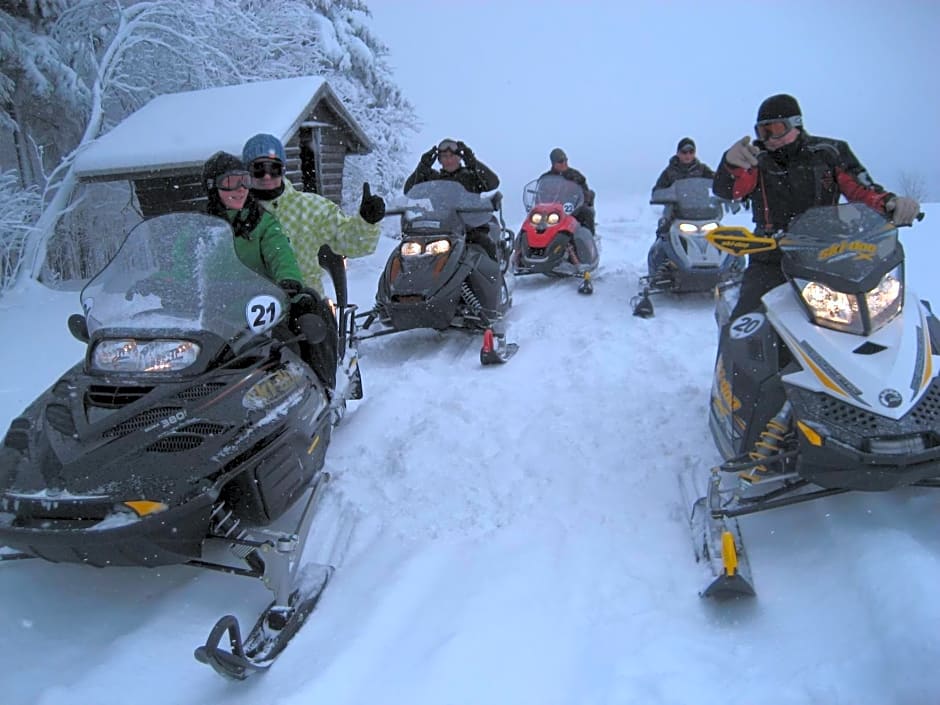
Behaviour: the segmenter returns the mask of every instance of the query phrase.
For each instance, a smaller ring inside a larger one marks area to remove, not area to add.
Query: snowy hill
[[[269,673],[243,684],[225,682],[191,656],[218,617],[229,612],[248,622],[270,599],[260,583],[186,568],[97,570],[25,560],[0,565],[0,688],[4,705],[86,704],[367,705],[493,705],[693,704],[724,701],[781,705],[910,705],[940,702],[940,606],[931,599],[940,580],[939,492],[905,490],[889,494],[846,495],[742,520],[759,597],[735,604],[712,604],[697,597],[704,575],[694,559],[675,478],[680,468],[712,466],[719,458],[707,429],[706,412],[717,336],[709,297],[657,299],[654,319],[633,318],[629,307],[658,216],[640,197],[598,207],[602,262],[593,297],[578,296],[572,282],[529,277],[517,281],[509,328],[521,351],[504,367],[480,368],[477,337],[416,331],[361,344],[365,399],[354,403],[334,435],[326,460],[334,478],[307,549],[310,559],[335,561],[339,567],[317,611]],[[0,398],[1,427],[84,352],[66,331],[65,317],[78,309],[77,295],[32,287],[0,299],[0,318],[7,333]],[[931,269],[938,249],[935,206],[924,223],[904,233],[911,286],[940,304],[940,285]],[[374,256],[350,262],[351,299],[368,308],[393,239],[383,237]]]

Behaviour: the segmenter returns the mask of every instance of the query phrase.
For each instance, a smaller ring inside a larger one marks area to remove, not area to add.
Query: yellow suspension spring
[[[742,479],[755,481],[760,478],[760,474],[769,472],[766,465],[760,461],[767,460],[780,452],[784,441],[790,429],[790,414],[791,406],[787,401],[775,417],[769,420],[765,428],[761,433],[759,438],[754,444],[754,449],[748,453],[749,458],[758,463],[751,469],[740,474]]]

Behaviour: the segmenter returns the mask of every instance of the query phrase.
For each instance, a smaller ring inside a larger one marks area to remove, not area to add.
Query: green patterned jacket
[[[263,208],[276,216],[289,239],[304,277],[304,284],[324,293],[322,282],[322,272],[317,259],[317,253],[322,244],[329,244],[334,251],[346,257],[363,257],[375,251],[380,233],[380,226],[367,223],[360,215],[348,216],[333,202],[319,195],[296,190],[290,181],[284,179],[284,192],[277,198],[270,201],[259,201]]]

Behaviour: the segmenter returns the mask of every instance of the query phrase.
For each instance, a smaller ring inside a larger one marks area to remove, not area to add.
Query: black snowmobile
[[[754,595],[751,573],[737,521],[738,517],[851,491],[885,491],[904,486],[940,487],[940,322],[904,283],[904,253],[895,224],[865,205],[852,203],[810,209],[793,219],[786,233],[758,238],[744,227],[721,227],[707,235],[715,246],[738,255],[780,249],[786,282],[764,294],[759,308],[725,321],[720,334],[710,404],[709,427],[724,462],[707,473],[693,468],[680,474],[680,484],[690,517],[697,559],[707,563],[713,578],[701,594],[716,597]]]
[[[454,327],[484,333],[480,357],[483,365],[505,362],[519,349],[515,343],[507,343],[504,316],[512,304],[511,281],[507,276],[513,234],[504,227],[501,209],[501,194],[486,196],[469,192],[457,181],[435,180],[416,184],[406,195],[407,204],[387,209],[386,214],[401,217],[401,243],[391,254],[378,283],[375,305],[370,311],[357,314],[355,318],[361,320],[361,332],[353,333],[358,340],[420,328],[443,330]]]
[[[144,221],[131,231],[112,261],[80,292],[84,315],[73,314],[68,328],[88,346],[84,360],[69,370],[12,422],[0,448],[0,553],[0,561],[31,557],[100,567],[187,564],[260,579],[276,598],[243,641],[235,617],[222,618],[195,656],[223,675],[238,680],[269,666],[309,615],[332,573],[332,566],[299,565],[308,531],[329,476],[323,466],[332,429],[347,398],[360,389],[354,351],[346,343],[344,261],[324,247],[319,260],[333,277],[340,317],[342,369],[334,398],[302,357],[304,340],[287,326],[288,300],[282,289],[243,265],[234,252],[230,225],[218,217],[189,213],[166,215]],[[292,531],[273,531],[269,526],[297,505],[299,517]],[[327,324],[320,318],[301,322],[310,339],[327,333]]]

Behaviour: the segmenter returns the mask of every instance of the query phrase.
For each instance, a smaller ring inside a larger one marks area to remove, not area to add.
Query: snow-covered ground
[[[657,300],[654,319],[633,318],[629,306],[655,227],[656,213],[639,197],[597,203],[603,262],[593,297],[578,296],[573,282],[531,278],[517,281],[510,333],[522,348],[507,366],[480,368],[476,337],[418,331],[362,343],[364,399],[353,404],[334,436],[326,458],[333,477],[307,555],[338,562],[338,569],[315,614],[268,674],[243,683],[226,682],[191,656],[220,615],[231,612],[249,624],[270,598],[259,582],[182,567],[102,570],[25,560],[0,565],[0,701],[5,705],[184,705],[341,705],[548,705],[741,703],[783,705],[922,705],[940,702],[940,604],[932,600],[940,580],[940,493],[923,491],[846,495],[741,520],[759,595],[755,600],[716,605],[698,598],[703,570],[695,564],[675,476],[683,467],[707,468],[718,460],[705,420],[717,334],[708,297]],[[0,319],[7,338],[1,352],[0,424],[2,428],[84,351],[66,332],[65,317],[78,309],[77,295],[33,286],[0,298]],[[935,275],[939,210],[928,206],[928,220],[902,235],[909,254],[908,282],[924,296],[940,302],[940,284]],[[367,307],[393,240],[383,237],[376,255],[350,262],[351,298]],[[353,529],[337,536],[335,524]]]

